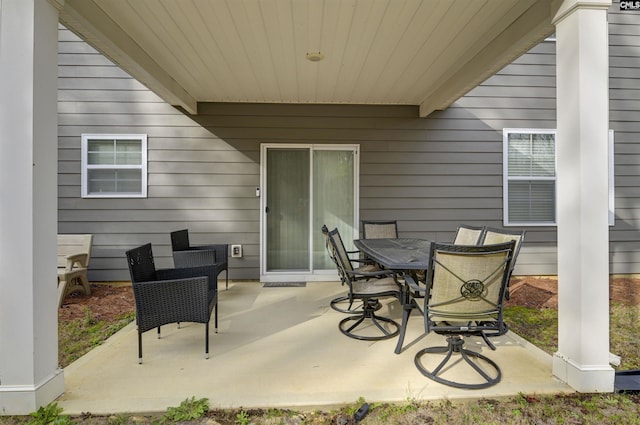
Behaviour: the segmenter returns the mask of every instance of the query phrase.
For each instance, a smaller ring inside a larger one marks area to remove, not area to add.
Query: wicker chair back
[[[172,254],[173,254],[174,266],[180,268],[215,264],[218,275],[225,270],[225,287],[228,288],[228,282],[229,278],[228,269],[228,244],[215,244],[191,246],[189,240],[188,229],[179,230],[171,232]]]
[[[188,230],[186,229],[172,232],[171,233],[172,251],[179,251],[188,250],[190,247],[189,241]]]
[[[153,257],[151,243],[149,243],[127,251],[127,256],[132,283],[137,283],[142,282],[153,281],[157,279],[156,270]]]

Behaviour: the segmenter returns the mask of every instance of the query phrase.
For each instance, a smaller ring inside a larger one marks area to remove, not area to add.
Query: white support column
[[[0,5],[0,269],[0,384],[0,415],[27,414],[52,401],[64,391],[64,376],[58,365],[57,304],[56,273],[57,193],[57,31],[59,2],[43,0],[1,0]]]
[[[559,337],[558,352],[554,355],[553,374],[580,392],[613,392],[614,371],[609,364],[609,264],[608,227],[608,129],[609,125],[608,92],[608,38],[607,13],[611,1],[593,0],[565,0],[555,18],[557,45],[557,62],[558,234]]]

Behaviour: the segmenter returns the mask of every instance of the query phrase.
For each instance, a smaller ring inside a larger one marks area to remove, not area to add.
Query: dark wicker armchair
[[[215,328],[217,333],[218,322],[217,305],[218,296],[217,285],[217,269],[211,265],[186,268],[166,269],[156,269],[154,262],[151,243],[126,251],[126,255],[130,272],[136,307],[136,322],[138,330],[138,345],[139,363],[142,363],[142,334],[156,327],[160,338],[160,327],[165,324],[185,322],[205,323],[205,357],[209,358],[209,323],[212,312],[215,306]]]
[[[188,231],[187,229],[171,232],[172,251],[173,251],[174,266],[178,268],[204,265],[215,264],[219,273],[225,270],[225,288],[228,289],[228,244],[195,245],[197,246],[190,245]]]

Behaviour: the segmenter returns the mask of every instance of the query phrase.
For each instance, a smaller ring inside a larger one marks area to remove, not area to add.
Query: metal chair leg
[[[342,333],[349,337],[361,340],[374,341],[392,338],[399,334],[400,330],[400,325],[392,319],[376,315],[375,312],[379,300],[364,300],[363,305],[363,311],[361,314],[349,316],[339,322],[339,328]],[[374,325],[381,333],[381,335],[371,336],[354,333],[353,330],[359,327],[365,321]],[[386,329],[380,322],[388,324],[391,328],[391,330]],[[345,326],[351,322],[355,322],[350,327]]]
[[[489,387],[498,383],[501,379],[501,370],[495,362],[485,356],[473,351],[463,348],[464,341],[460,336],[456,335],[447,337],[448,346],[430,347],[421,350],[415,355],[414,362],[419,371],[425,376],[437,382],[457,388],[470,389],[480,389]],[[444,378],[439,374],[456,353],[460,355],[463,361],[469,365],[480,377],[482,382],[478,383],[468,382],[459,382]],[[421,359],[426,354],[445,354],[444,359],[431,371],[424,366]],[[491,374],[477,364],[482,363],[489,369],[493,371]]]

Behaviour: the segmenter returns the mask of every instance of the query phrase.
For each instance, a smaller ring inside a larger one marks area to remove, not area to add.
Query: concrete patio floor
[[[339,332],[338,323],[345,315],[329,308],[329,301],[347,291],[337,282],[312,282],[303,287],[264,288],[259,282],[230,282],[229,289],[220,291],[219,333],[215,335],[212,322],[210,333],[210,359],[204,359],[204,324],[184,323],[179,329],[174,325],[163,326],[161,339],[157,339],[155,330],[143,334],[143,365],[137,363],[137,335],[135,324],[131,323],[103,344],[64,369],[65,393],[56,401],[66,414],[89,412],[94,414],[163,412],[189,398],[208,398],[211,408],[261,408],[328,409],[364,398],[370,402],[405,402],[410,399],[427,400],[510,396],[520,394],[566,393],[574,390],[552,376],[550,356],[511,332],[493,340],[498,350],[492,351],[478,338],[468,338],[465,346],[483,353],[502,368],[502,381],[496,385],[482,390],[465,390],[439,384],[421,375],[414,364],[414,354],[425,346],[444,345],[444,337],[432,333],[424,337],[422,317],[415,312],[410,319],[403,353],[393,354],[397,339],[373,342],[350,339]],[[396,300],[384,304],[380,313],[401,320],[401,306]],[[469,374],[463,365],[456,365],[448,373]]]

